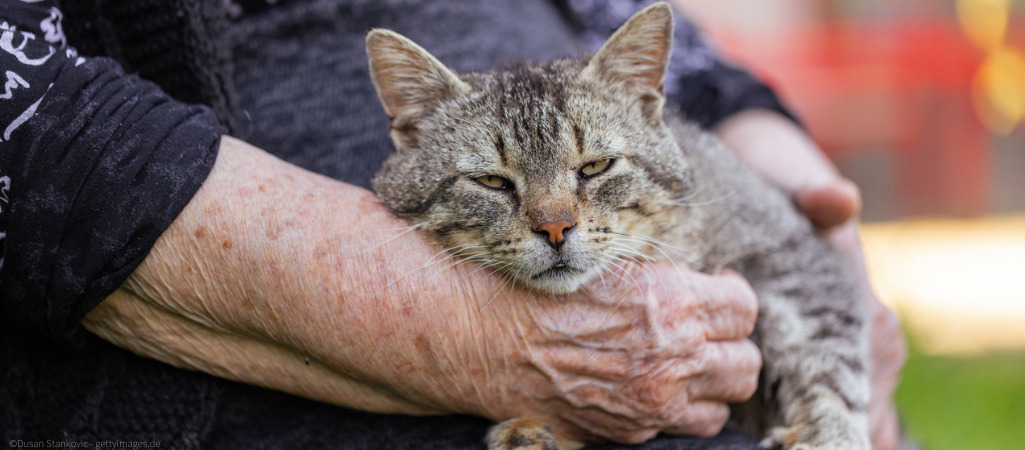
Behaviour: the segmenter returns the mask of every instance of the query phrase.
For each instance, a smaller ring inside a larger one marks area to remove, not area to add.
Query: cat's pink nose
[[[561,221],[559,222],[554,222],[544,223],[538,226],[534,231],[540,233],[546,233],[551,244],[557,248],[561,245],[564,239],[563,232],[572,228],[576,225],[569,221]]]

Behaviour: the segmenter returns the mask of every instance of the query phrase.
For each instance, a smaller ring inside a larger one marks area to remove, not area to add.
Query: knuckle
[[[677,389],[676,383],[669,379],[661,372],[655,372],[646,374],[637,379],[630,392],[632,398],[636,403],[639,408],[645,411],[656,414],[671,400],[676,393]]]
[[[655,426],[660,428],[668,426],[678,421],[680,415],[677,408],[672,405],[664,404],[654,415],[655,422],[650,425]]]

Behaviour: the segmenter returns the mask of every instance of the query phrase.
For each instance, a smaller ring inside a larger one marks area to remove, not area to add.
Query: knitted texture
[[[203,448],[202,441],[213,424],[223,382],[202,374],[171,368],[158,362],[142,359],[96,338],[89,338],[82,349],[59,348],[46,341],[33,341],[15,332],[14,327],[5,327],[0,334],[3,344],[0,348],[0,424],[0,437],[5,444],[13,440],[33,441],[60,440],[93,442],[107,440],[146,442],[161,442],[161,448],[189,450]]]
[[[76,47],[81,54],[95,56],[109,56],[119,61],[128,72],[137,72],[140,77],[154,82],[174,98],[189,103],[201,103],[212,107],[223,125],[232,133],[237,129],[236,96],[231,77],[232,69],[230,54],[223,38],[226,29],[228,12],[223,1],[191,0],[76,0],[63,2],[65,22],[64,28],[71,46]]]
[[[240,18],[231,28],[236,84],[245,121],[241,135],[244,140],[302,167],[364,188],[392,148],[387,132],[389,124],[370,81],[365,52],[365,35],[374,27],[392,29],[411,38],[458,71],[484,70],[514,58],[545,59],[577,55],[584,48],[575,46],[573,35],[551,2],[541,0],[455,1],[376,0],[314,0],[287,2],[274,8]]]
[[[458,71],[483,70],[513,58],[546,59],[583,53],[562,13],[548,0],[441,1],[401,0],[291,0],[269,8],[253,9],[225,23],[221,0],[65,0],[65,26],[70,42],[85,55],[111,55],[128,69],[158,83],[177,99],[212,105],[223,123],[235,124],[234,134],[299,166],[364,187],[391,150],[388,125],[369,78],[364,47],[365,34],[373,27],[389,28],[409,36]],[[159,440],[162,448],[342,449],[480,449],[489,421],[466,416],[410,417],[359,412],[239,384],[145,360],[91,337],[82,350],[68,351],[6,329],[0,350],[0,433],[6,439]],[[661,438],[636,448],[649,450],[710,448],[754,449],[754,441],[728,431],[716,440]]]

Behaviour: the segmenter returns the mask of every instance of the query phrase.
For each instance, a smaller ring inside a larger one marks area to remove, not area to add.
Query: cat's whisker
[[[482,245],[464,245],[444,249],[431,256],[428,261],[419,267],[408,272],[393,280],[379,290],[376,294],[379,294],[389,289],[397,283],[405,279],[409,276],[413,274],[421,271],[444,260],[444,258],[438,258],[441,256],[450,253],[454,256],[459,257],[462,252],[485,246]],[[439,271],[434,274],[440,273],[442,271]]]
[[[463,255],[456,253],[452,255],[461,258],[456,260],[447,266],[439,269],[427,279],[431,280],[439,274],[460,264],[473,261],[476,262],[488,262],[492,260],[486,254],[480,253],[468,255]],[[467,250],[474,250],[472,248]]]
[[[670,201],[688,201],[704,192],[710,186],[707,184],[701,184],[697,189],[693,190],[682,196],[673,199]]]
[[[700,207],[713,205],[721,202],[728,199],[729,195],[701,202],[688,202],[684,203],[670,202],[666,202],[672,206],[681,207]]]
[[[705,184],[701,184],[698,188],[678,197],[669,200],[670,203],[674,202],[678,203],[683,202],[688,202],[704,193],[711,185]]]
[[[609,262],[626,275],[630,279],[628,280],[616,272],[609,272],[619,277],[622,281],[626,282],[630,282],[637,288],[638,292],[644,292],[640,285],[639,281],[629,272],[628,267],[629,260],[621,257],[616,256],[612,256],[613,260]],[[619,265],[614,262],[617,261],[622,261],[624,265]]]
[[[699,207],[713,205],[731,198],[736,195],[734,192],[730,192],[719,197],[699,202],[691,202],[686,199],[696,196],[697,193],[691,194],[685,198],[681,198],[668,201],[667,203],[674,206],[683,207]]]
[[[620,258],[624,263],[625,268],[628,269],[632,266],[637,268],[643,270],[642,263],[645,261],[641,261],[634,259],[630,258],[620,257]],[[636,282],[636,278],[634,278],[633,274],[628,271],[627,274],[633,279],[634,279],[639,291],[641,290],[639,283]]]
[[[626,256],[628,255],[636,259],[648,262],[654,262],[656,259],[642,252],[638,249],[629,246],[625,243],[615,243],[609,245],[609,249],[625,254],[620,256]]]
[[[657,240],[653,239],[653,238],[645,240],[642,237],[641,239],[650,244],[652,244],[651,247],[663,255],[668,262],[673,265],[674,269],[680,274],[682,279],[686,280],[685,273],[681,267],[677,263],[675,258],[672,258],[667,252],[662,249],[662,245],[657,245]],[[633,237],[639,237],[638,235]]]
[[[667,260],[675,265],[678,259],[690,261],[695,259],[695,249],[684,249],[673,246],[659,240],[649,237],[641,235],[630,235],[622,233],[616,233],[634,241],[638,241],[649,246],[657,251]],[[674,258],[668,250],[679,258]]]
[[[611,269],[619,269],[619,271],[623,271],[623,268],[619,265],[615,263],[615,260],[610,257],[610,258],[604,262],[609,265],[605,270],[609,273],[615,276],[621,280],[621,281],[626,282],[627,280],[621,275],[617,272]]]
[[[443,260],[444,258],[439,259],[438,257],[446,254],[450,254],[454,256],[460,256],[464,251],[482,247],[485,247],[482,245],[474,245],[466,244],[468,245],[457,246],[443,249],[432,256],[424,265],[416,270],[420,270]]]
[[[597,274],[601,282],[607,296],[609,293],[609,291],[605,280],[603,274],[607,269],[603,267],[598,270]]]
[[[395,231],[402,230],[400,233],[396,234],[389,238],[377,244],[359,251],[358,250],[357,255],[361,255],[367,252],[374,250],[395,240],[411,232],[420,228],[423,224],[417,224],[405,227],[400,227],[396,229],[391,230],[387,230],[384,232],[391,231]]]
[[[626,267],[630,267],[632,265],[639,268],[641,267],[640,261],[635,259],[619,255],[615,255],[616,260],[620,261],[624,263]]]
[[[497,272],[500,272],[512,266],[512,262],[507,262],[494,260],[483,263],[481,263],[479,267],[472,272],[471,271],[471,275],[476,273],[482,270],[491,269]]]
[[[692,252],[693,250],[676,247],[661,240],[648,236],[636,234],[631,234],[613,231],[610,231],[610,233],[617,235],[640,240],[651,244],[675,250],[685,254]]]
[[[640,249],[630,246],[630,241],[617,239],[615,243],[609,246],[611,249],[616,251],[617,256],[628,256],[632,259],[641,262],[646,262],[648,263],[657,261],[657,259],[641,251]],[[651,245],[648,243],[643,242],[645,241],[636,240],[636,242]],[[671,258],[663,252],[663,254],[666,258],[671,260]]]
[[[508,276],[506,281],[496,293],[487,301],[483,307],[478,311],[481,312],[489,306],[505,289],[509,285],[514,278]]]
[[[626,296],[620,296],[620,297],[613,306],[612,310],[606,314],[604,320],[599,324],[599,329],[604,329],[610,319],[614,317],[619,308],[623,305],[627,298]],[[619,271],[628,272],[621,266],[617,265],[609,259],[606,263],[621,270]],[[626,280],[615,272],[612,271],[607,268],[602,271],[607,270],[614,275],[615,275],[625,282]],[[635,281],[635,285],[639,292],[641,292],[640,286]],[[608,295],[608,289],[606,286],[606,292]],[[602,275],[600,271],[598,275]]]

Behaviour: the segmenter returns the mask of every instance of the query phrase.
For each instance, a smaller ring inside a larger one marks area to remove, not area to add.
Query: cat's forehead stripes
[[[490,84],[490,93],[497,98],[501,108],[514,110],[542,108],[561,114],[565,113],[568,93],[566,88],[567,80],[564,73],[556,65],[560,62],[540,63],[534,63],[523,61],[514,61],[500,66],[493,74],[495,83]]]
[[[562,146],[568,143],[564,135],[569,129],[567,110],[568,91],[565,71],[559,71],[551,64],[535,64],[523,62],[513,62],[490,74],[490,80],[485,81],[485,93],[494,106],[500,133],[504,133],[509,142],[504,142],[499,151],[504,152],[503,163],[509,161],[533,168],[544,167],[554,170],[564,156]]]
[[[500,133],[496,138],[495,147],[498,153],[501,162],[503,166],[508,166],[509,162],[506,153],[505,143],[503,138]]]
[[[578,154],[583,155],[585,152],[585,145],[583,131],[578,124],[574,124],[573,127],[575,141]]]

